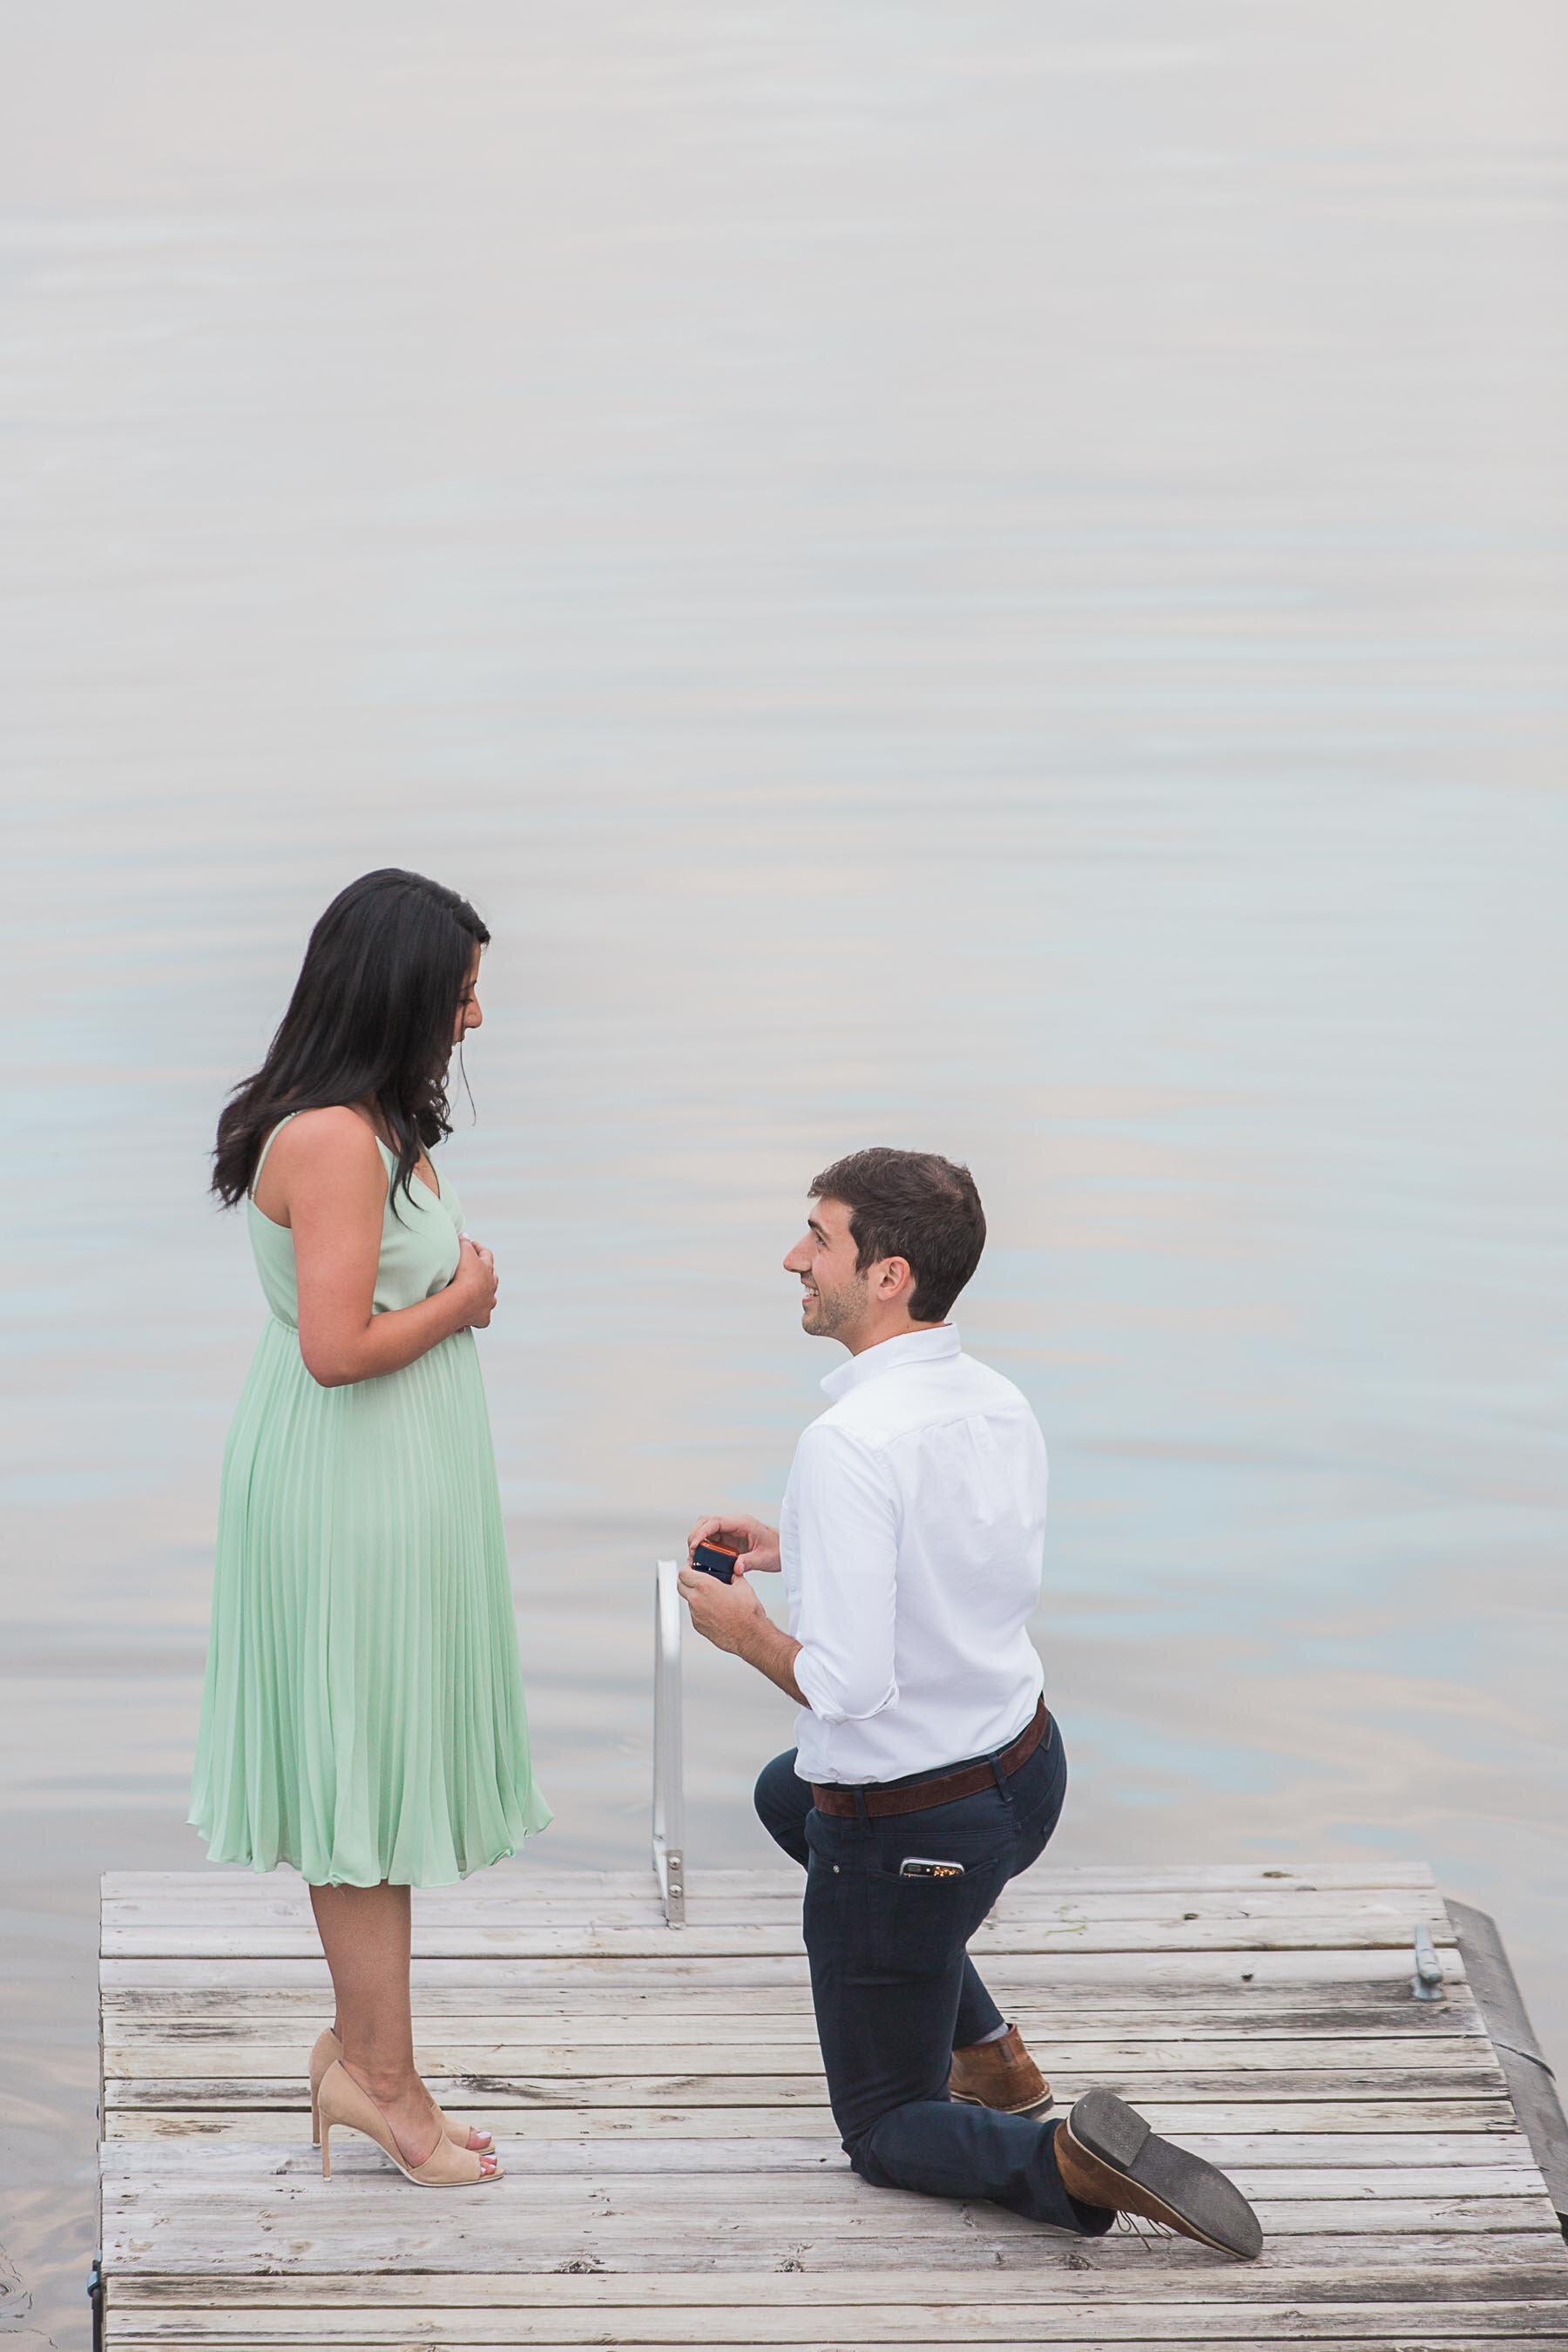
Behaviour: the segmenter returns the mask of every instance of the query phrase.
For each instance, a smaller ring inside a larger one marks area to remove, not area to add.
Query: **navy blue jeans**
[[[1066,1759],[1055,1723],[1048,1737],[1016,1772],[973,1798],[895,1816],[840,1818],[817,1813],[790,1750],[764,1768],[754,1790],[758,1816],[780,1846],[807,1870],[803,1921],[818,2032],[834,2117],[854,2169],[869,2182],[962,2199],[986,2198],[1035,2220],[1083,2234],[1100,2234],[1114,2216],[1068,2196],[1051,2153],[1057,2120],[1036,2121],[949,2100],[947,2085],[952,2050],[979,2040],[1003,2021],[965,1948],[1008,1880],[1035,1863],[1057,1825],[1066,1790]],[[899,1867],[906,1856],[958,1862],[964,1875],[950,1879],[902,1876]]]

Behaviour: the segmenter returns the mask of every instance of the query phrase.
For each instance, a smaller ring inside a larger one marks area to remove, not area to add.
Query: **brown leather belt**
[[[854,1818],[862,1809],[868,1817],[898,1815],[942,1806],[996,1786],[996,1775],[988,1759],[916,1780],[856,1788],[840,1784],[812,1784],[813,1802],[819,1812],[841,1818]],[[995,1759],[1004,1777],[1011,1777],[1028,1759],[1050,1731],[1051,1719],[1041,1696],[1033,1718],[1019,1738]]]

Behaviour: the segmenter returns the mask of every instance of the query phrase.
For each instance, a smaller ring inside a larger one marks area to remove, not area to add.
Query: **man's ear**
[[[909,1262],[898,1255],[883,1260],[879,1273],[878,1286],[879,1299],[882,1304],[891,1304],[907,1297],[913,1286],[914,1277]]]

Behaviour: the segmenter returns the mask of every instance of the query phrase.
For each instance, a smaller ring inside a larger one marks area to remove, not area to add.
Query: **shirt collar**
[[[945,1324],[932,1328],[901,1334],[877,1344],[837,1367],[819,1382],[824,1393],[836,1402],[864,1382],[911,1364],[953,1359],[961,1354],[961,1340],[956,1326]]]

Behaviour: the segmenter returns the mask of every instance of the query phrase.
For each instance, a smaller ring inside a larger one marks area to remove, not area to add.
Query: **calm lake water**
[[[119,9],[64,0],[9,21],[0,92],[7,1055],[5,1591],[0,1696],[5,2242],[15,2341],[83,2346],[92,2214],[96,1874],[201,1861],[184,1822],[221,1446],[263,1312],[243,1231],[203,1191],[216,1108],[261,1054],[320,906],[359,870],[409,863],[472,894],[496,934],[447,1166],[504,1278],[485,1354],[553,1864],[640,1861],[648,1784],[649,1570],[700,1507],[772,1505],[835,1349],[805,1340],[779,1265],[817,1166],[865,1140],[935,1146],[974,1165],[994,1238],[960,1318],[967,1344],[1026,1387],[1053,1448],[1053,1519],[1037,1638],[1076,1772],[1057,1853],[1069,1862],[1429,1856],[1445,1887],[1498,1916],[1546,2042],[1566,2060],[1563,1580],[1568,1124],[1560,1033],[1564,988],[1565,18],[1548,0],[1231,5],[625,5]],[[731,1662],[698,1656],[688,1675],[693,1869],[758,1855],[744,1791],[789,1714]]]

